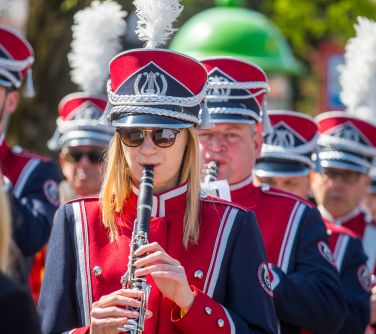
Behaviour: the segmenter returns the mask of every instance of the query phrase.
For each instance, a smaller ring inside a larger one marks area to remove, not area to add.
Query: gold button
[[[223,319],[219,319],[217,323],[219,325],[217,326],[221,328],[224,327],[225,323]]]
[[[92,271],[95,277],[96,276],[100,276],[102,273],[102,268],[99,266],[94,266],[93,271]]]
[[[209,315],[213,314],[212,313],[212,309],[209,307],[205,307],[205,312]]]
[[[194,273],[194,277],[200,279],[202,279],[204,275],[203,271],[201,270],[196,270]]]

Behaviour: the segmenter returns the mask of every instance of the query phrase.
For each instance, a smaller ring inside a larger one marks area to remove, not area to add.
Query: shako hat
[[[267,116],[265,109],[265,103],[264,98],[269,89],[267,77],[263,70],[253,63],[230,57],[215,57],[200,60],[206,68],[208,72],[207,108],[213,123],[253,123],[262,121],[262,118]]]
[[[320,163],[322,167],[329,167],[355,171],[362,173],[368,173],[371,167],[376,154],[376,126],[364,120],[345,112],[339,111],[333,111],[320,114],[316,118],[320,133],[318,143]]]
[[[31,67],[34,61],[34,53],[32,47],[24,37],[16,31],[3,25],[0,25],[0,85],[10,88],[14,87],[14,88],[19,89],[26,78],[26,84],[24,92],[25,97],[34,97],[34,91],[32,79]]]
[[[300,112],[283,110],[270,110],[268,113],[272,128],[272,132],[264,136],[264,141],[260,157],[257,161],[254,170],[255,175],[262,177],[278,177],[307,175],[311,169],[315,167],[311,159],[311,155],[316,152],[317,142],[319,136],[318,127],[314,119],[310,116]]]
[[[153,0],[137,0],[133,2],[137,7],[138,25],[136,31],[140,39],[146,42],[146,48],[127,51],[116,56],[110,63],[110,79],[107,84],[108,104],[102,120],[115,127],[159,127],[184,128],[199,124],[199,114],[201,105],[206,95],[207,83],[207,73],[203,65],[195,59],[179,53],[162,49],[157,49],[158,46],[163,45],[174,30],[172,24],[183,9],[179,1]]]
[[[98,120],[102,115],[107,103],[107,97],[104,95],[97,95],[86,93],[74,93],[66,96],[61,100],[58,107],[59,115],[57,122],[57,128],[53,136],[47,143],[50,150],[60,150],[64,147],[73,147],[90,145],[97,146],[107,146],[113,135],[113,129],[108,126],[98,124]]]

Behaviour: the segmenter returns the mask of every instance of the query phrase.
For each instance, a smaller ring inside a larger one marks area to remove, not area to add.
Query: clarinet
[[[139,189],[139,193],[137,205],[137,218],[135,219],[130,247],[130,252],[127,271],[121,278],[122,289],[133,289],[143,291],[144,295],[140,300],[142,305],[138,308],[129,308],[132,310],[136,311],[140,314],[137,319],[128,319],[128,322],[117,330],[124,331],[130,334],[143,334],[145,318],[151,287],[146,281],[146,277],[136,277],[134,263],[141,257],[135,257],[134,252],[140,247],[148,243],[148,237],[149,231],[153,197],[153,166],[144,166],[142,173]]]
[[[205,176],[204,177],[204,182],[207,183],[216,181],[218,176],[218,162],[213,160],[207,163],[206,168],[204,172]]]

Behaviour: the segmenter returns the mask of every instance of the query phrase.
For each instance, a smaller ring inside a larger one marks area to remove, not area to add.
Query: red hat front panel
[[[318,127],[314,119],[310,116],[299,112],[282,110],[272,110],[268,112],[272,127],[271,133],[265,135],[261,155],[256,164],[255,169],[255,174],[259,176],[265,176],[269,177],[280,176],[295,176],[308,174],[310,169],[315,168],[311,158],[312,154],[316,152],[318,136],[319,136]]]
[[[345,112],[326,112],[316,117],[320,133],[319,144],[320,152],[319,156],[323,167],[328,167],[348,169],[363,173],[367,173],[371,166],[373,160],[376,155],[376,126],[364,120],[360,119]]]
[[[27,73],[34,61],[33,50],[29,43],[17,32],[7,27],[0,25],[0,76],[1,80],[0,84],[11,87],[19,88]]]
[[[201,61],[208,71],[208,83],[207,104],[210,115],[214,123],[229,122],[250,123],[261,121],[261,117],[263,112],[264,98],[269,89],[267,78],[263,70],[254,64],[233,58],[225,57],[208,58]]]
[[[158,49],[148,50],[142,49],[122,53],[113,59],[110,64],[110,82],[108,86],[109,102],[111,106],[108,110],[107,118],[115,126],[155,126],[168,125],[174,127],[187,127],[199,122],[198,116],[200,109],[200,105],[205,96],[207,79],[207,73],[204,67],[197,61],[187,56],[170,51]]]
[[[89,94],[90,93],[72,93],[63,98],[59,104],[59,116],[57,120],[57,128],[53,136],[48,143],[48,147],[52,150],[60,150],[64,147],[81,146],[85,145],[96,146],[100,146],[104,147],[108,145],[113,135],[113,128],[103,125],[98,124],[99,118],[103,115],[107,102],[106,96]]]

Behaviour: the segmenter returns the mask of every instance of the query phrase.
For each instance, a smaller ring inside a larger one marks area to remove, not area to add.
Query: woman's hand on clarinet
[[[189,285],[184,268],[180,263],[180,262],[168,255],[164,249],[157,243],[154,242],[139,248],[135,253],[136,256],[146,255],[144,257],[136,261],[134,265],[138,268],[135,272],[136,276],[145,276],[150,274],[153,278],[161,293],[172,301],[185,313],[188,311],[192,304],[194,299],[194,295]]]
[[[129,307],[140,307],[141,303],[137,299],[143,297],[143,292],[141,291],[126,289],[120,289],[108,295],[102,296],[98,301],[93,303],[91,313],[91,317],[90,334],[106,334],[119,333],[118,328],[124,325],[130,319],[135,319],[139,316],[137,312],[127,309]],[[152,316],[150,311],[147,311],[146,317],[149,318]]]

